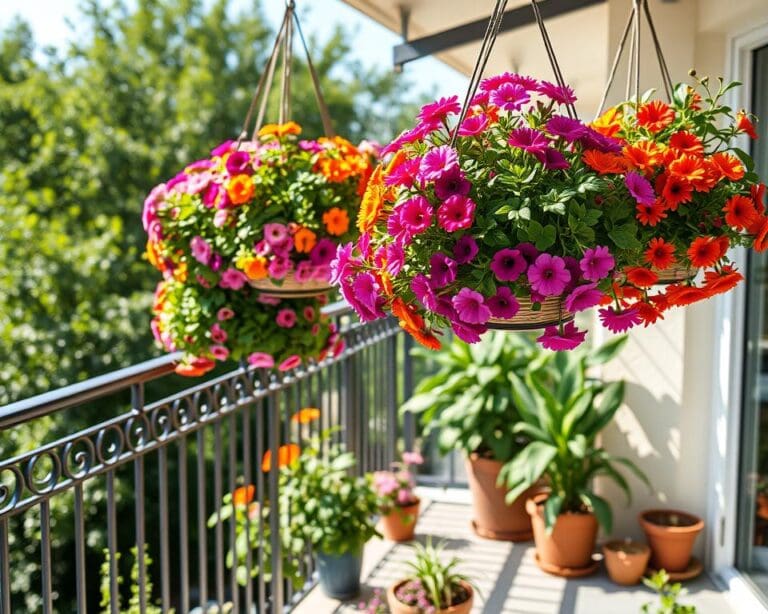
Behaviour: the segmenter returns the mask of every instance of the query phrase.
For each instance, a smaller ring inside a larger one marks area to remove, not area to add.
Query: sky
[[[391,69],[392,47],[402,41],[400,37],[376,23],[340,0],[297,0],[305,35],[314,34],[321,40],[326,40],[338,22],[352,33],[352,48],[364,66]],[[72,33],[66,18],[74,21],[79,0],[0,0],[0,28],[4,28],[15,15],[19,15],[29,22],[35,34],[36,42],[41,46],[60,46],[69,39]],[[437,60],[430,58],[424,58],[405,65],[405,72],[418,91],[433,94],[437,97],[463,93],[467,83],[466,78]],[[275,28],[283,16],[284,0],[261,0],[267,16]],[[233,0],[233,6],[242,5],[244,0]]]

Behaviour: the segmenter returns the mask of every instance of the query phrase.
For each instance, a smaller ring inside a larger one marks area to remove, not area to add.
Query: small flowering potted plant
[[[381,531],[385,538],[396,542],[409,541],[413,539],[420,506],[420,500],[414,492],[415,482],[412,468],[423,463],[423,458],[419,452],[407,451],[402,454],[401,462],[392,463],[392,470],[386,471],[378,471],[373,474],[373,483],[379,502],[379,509],[381,514],[380,523]]]
[[[653,324],[671,307],[685,306],[730,290],[744,278],[727,257],[730,248],[741,246],[763,251],[768,245],[768,218],[765,211],[765,187],[754,172],[754,163],[748,154],[732,144],[741,133],[757,139],[755,127],[749,115],[743,111],[734,114],[723,102],[724,94],[739,84],[720,81],[715,85],[706,78],[696,78],[696,88],[683,84],[676,87],[670,103],[650,98],[651,92],[639,101],[624,102],[607,111],[591,126],[600,133],[621,143],[621,152],[585,151],[583,160],[601,175],[623,181],[625,189],[618,189],[606,197],[606,207],[620,206],[615,202],[629,196],[629,206],[634,209],[634,223],[626,225],[627,231],[615,236],[616,254],[621,261],[632,263],[620,269],[600,316],[611,330],[630,328],[638,323]],[[700,271],[699,282],[693,280]]]
[[[405,132],[382,151],[392,157],[372,173],[357,222],[362,235],[356,244],[342,245],[332,266],[335,283],[364,321],[392,313],[419,342],[437,349],[439,332],[448,327],[460,338],[474,344],[488,328],[545,328],[538,340],[546,347],[558,350],[576,348],[586,335],[571,322],[573,313],[598,305],[611,286],[613,273],[622,268],[614,253],[617,239],[634,226],[634,210],[625,205],[606,211],[602,203],[615,182],[589,166],[583,156],[590,150],[602,155],[619,154],[622,144],[573,118],[569,109],[575,99],[573,90],[517,74],[507,73],[483,80],[465,116],[455,95],[422,107],[416,127]],[[454,116],[464,117],[458,126]]]
[[[425,545],[414,544],[415,560],[405,562],[410,572],[410,576],[397,582],[388,589],[387,599],[392,614],[465,614],[471,611],[474,595],[474,590],[468,577],[456,571],[461,562],[456,556],[446,561],[444,541],[433,547],[429,537]]]

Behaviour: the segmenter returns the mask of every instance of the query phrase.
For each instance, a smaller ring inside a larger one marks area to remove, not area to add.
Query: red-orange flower
[[[298,445],[293,443],[282,445],[278,448],[278,469],[289,465],[299,458],[300,454],[300,449]],[[262,460],[262,471],[266,472],[271,469],[271,450],[267,450],[264,454]]]
[[[698,287],[694,286],[675,284],[667,287],[667,301],[670,306],[686,306],[708,298],[707,292]]]
[[[639,316],[643,322],[645,328],[652,324],[663,318],[662,311],[656,307],[648,303],[643,302],[639,302],[633,306],[637,309],[637,311]]]
[[[635,266],[637,267],[629,267],[625,269],[626,279],[632,284],[638,287],[645,288],[654,285],[658,280],[658,275],[652,271],[644,267]]]
[[[744,279],[742,275],[732,267],[723,267],[722,272],[712,271],[706,271],[704,275],[705,279],[705,287],[711,295],[719,294],[727,292],[734,288],[739,283]]]
[[[441,347],[439,340],[430,331],[425,328],[425,323],[423,319],[418,313],[413,305],[406,304],[400,297],[394,299],[391,305],[391,310],[393,315],[398,318],[400,326],[414,338],[418,342],[428,348],[436,350]]]
[[[663,219],[667,217],[664,204],[658,198],[651,204],[636,204],[636,216],[642,225],[649,225],[653,227]]]
[[[764,215],[766,208],[765,203],[766,189],[766,185],[762,183],[750,186],[750,195],[753,201],[756,210],[759,215]]]
[[[653,133],[661,131],[673,121],[675,116],[674,110],[667,104],[659,100],[655,100],[641,104],[637,111],[636,117],[638,125],[646,128]]]
[[[762,217],[759,225],[755,229],[753,233],[755,236],[753,244],[753,248],[758,252],[764,252],[768,247],[768,217]]]
[[[726,223],[735,230],[742,230],[750,227],[758,216],[753,200],[748,197],[740,195],[734,195],[728,200],[723,208]]]
[[[747,134],[750,138],[754,139],[758,138],[754,125],[749,118],[745,111],[742,110],[737,113],[736,118],[736,127],[737,131],[743,132]]]
[[[192,377],[200,376],[212,370],[215,366],[215,361],[211,359],[202,357],[198,357],[189,362],[184,362],[177,365],[174,370],[178,374],[183,376]]]
[[[691,184],[704,178],[705,176],[705,170],[702,159],[696,156],[683,154],[668,164],[668,170],[671,176],[678,177],[683,179]]]
[[[693,189],[690,183],[681,177],[663,173],[657,178],[656,185],[656,191],[661,194],[668,208],[673,211],[677,210],[678,206],[683,203],[690,202],[693,195]]]
[[[627,167],[626,162],[622,156],[617,154],[603,152],[596,150],[586,150],[582,156],[582,160],[589,166],[600,174],[619,174],[624,172]]]
[[[745,170],[743,165],[737,157],[727,152],[717,152],[711,156],[710,161],[714,168],[719,172],[721,177],[726,177],[733,181],[738,181],[744,176]]]
[[[432,332],[417,330],[411,333],[411,334],[414,339],[423,346],[429,349],[437,351],[437,350],[441,349],[441,342]]]
[[[704,151],[703,145],[700,139],[693,133],[685,131],[680,131],[675,133],[670,137],[669,146],[681,153],[698,156],[702,155]]]
[[[627,145],[623,149],[623,154],[629,166],[635,168],[644,173],[650,173],[661,161],[662,149],[658,144],[648,140],[643,140],[636,143]]]
[[[662,270],[666,269],[676,262],[674,246],[667,242],[662,238],[652,238],[644,254],[645,261],[657,269]]]
[[[248,485],[235,489],[232,494],[232,502],[237,507],[243,507],[252,502],[255,495],[255,485]]]
[[[687,254],[692,265],[697,268],[710,267],[714,265],[722,256],[721,251],[721,245],[712,237],[704,236],[702,237],[697,237],[691,244],[687,252]]]
[[[302,424],[307,424],[319,418],[321,414],[320,410],[318,408],[308,407],[302,409],[292,416],[291,417],[291,421],[295,423]]]

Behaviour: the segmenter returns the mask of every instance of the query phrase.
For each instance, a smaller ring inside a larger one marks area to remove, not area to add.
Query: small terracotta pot
[[[603,549],[604,559],[608,573],[612,581],[621,585],[634,585],[639,582],[646,569],[650,555],[650,548],[645,544],[628,540],[616,540],[604,544]]]
[[[405,579],[397,582],[389,587],[387,591],[387,599],[389,608],[392,614],[421,614],[422,610],[414,606],[407,605],[398,600],[395,594],[401,585],[409,580]],[[468,614],[471,610],[473,603],[474,592],[472,588],[468,583],[461,581],[461,584],[468,593],[469,598],[460,604],[453,605],[447,608],[436,610],[434,614]]]
[[[532,520],[533,531],[537,554],[540,564],[545,570],[558,575],[571,575],[567,571],[590,567],[592,563],[592,556],[595,546],[598,528],[596,517],[591,513],[579,513],[567,512],[559,515],[551,533],[547,534],[543,511],[545,502],[548,495],[544,493],[527,500],[526,509]],[[562,573],[556,572],[558,568],[563,569]]]
[[[470,490],[472,494],[473,516],[473,526],[477,534],[484,538],[517,542],[528,541],[532,538],[531,520],[525,510],[525,501],[536,492],[536,488],[528,489],[509,506],[505,500],[508,489],[496,485],[503,464],[499,461],[483,458],[476,454],[471,454],[466,462],[466,466]]]
[[[664,569],[669,572],[680,572],[688,568],[691,557],[692,548],[697,537],[704,527],[704,521],[696,516],[685,512],[674,510],[646,510],[639,515],[639,522],[648,540],[652,553],[651,562],[653,567],[657,569]]]
[[[415,527],[419,515],[420,501],[417,497],[415,502],[406,506],[398,506],[394,508],[387,514],[380,517],[380,529],[385,539],[396,542],[410,541],[414,539]]]

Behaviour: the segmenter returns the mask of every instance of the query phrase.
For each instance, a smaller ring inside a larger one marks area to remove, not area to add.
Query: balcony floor
[[[482,594],[476,601],[472,612],[478,614],[635,614],[648,601],[656,601],[655,595],[643,586],[621,587],[612,583],[603,569],[588,578],[567,580],[545,574],[535,564],[533,543],[516,544],[486,540],[476,537],[469,527],[471,509],[467,503],[428,502],[422,497],[425,506],[417,526],[417,538],[421,540],[431,534],[434,541],[447,540],[447,554],[455,554],[464,560],[462,570],[474,579]],[[326,598],[317,587],[293,610],[297,614],[346,614],[358,611],[357,606],[361,599],[369,599],[374,588],[385,588],[404,575],[402,562],[411,557],[410,547],[376,539],[366,546],[363,571],[363,596],[347,604]],[[725,597],[705,575],[685,585],[689,592],[680,603],[695,605],[700,613],[726,614],[733,611]]]

